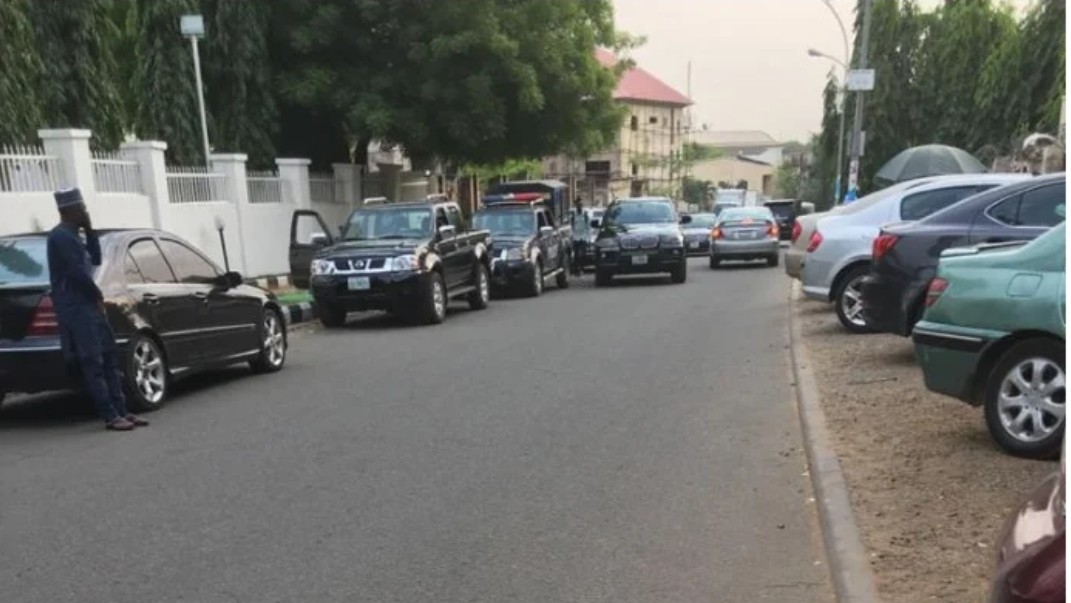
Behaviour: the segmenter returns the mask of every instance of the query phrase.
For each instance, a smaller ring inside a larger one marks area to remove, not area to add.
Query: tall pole
[[[857,91],[853,128],[851,154],[851,164],[849,170],[849,191],[853,191],[858,197],[858,176],[860,161],[862,154],[862,133],[864,102],[863,91]],[[868,65],[868,51],[871,25],[872,7],[872,0],[864,0],[863,7],[863,28],[856,69],[866,69]]]
[[[210,152],[206,116],[201,70],[199,57],[198,36],[190,36],[196,80],[197,94],[205,162],[206,167],[210,167],[209,162]]]
[[[840,91],[841,96],[838,140],[837,151],[837,165],[834,195],[834,205],[839,204],[842,198],[841,191],[843,182],[844,150],[847,97],[847,81],[848,65],[851,60],[850,46],[847,31],[842,19],[830,0],[822,0],[835,18],[842,36],[843,50],[843,62],[839,62],[843,69]]]

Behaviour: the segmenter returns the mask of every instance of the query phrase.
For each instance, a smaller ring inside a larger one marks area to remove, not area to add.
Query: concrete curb
[[[291,304],[282,306],[282,310],[288,327],[292,327],[296,325],[314,320],[317,318],[316,310],[314,304],[310,302],[304,302],[296,304]]]
[[[793,310],[797,285],[794,283],[789,292],[789,308],[790,346],[799,412],[811,479],[816,499],[826,552],[837,601],[841,603],[880,603],[875,581],[852,509],[845,479],[828,433],[814,374],[802,343],[802,335]]]

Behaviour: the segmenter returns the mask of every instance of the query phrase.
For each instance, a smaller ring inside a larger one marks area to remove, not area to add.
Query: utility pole
[[[863,153],[862,127],[863,123],[864,97],[862,91],[857,91],[853,127],[851,151],[851,160],[849,168],[849,180],[848,189],[850,193],[854,193],[853,197],[858,197],[858,175],[861,157]],[[859,70],[868,68],[868,52],[871,24],[872,8],[873,0],[864,0],[863,7],[863,28],[856,69]]]

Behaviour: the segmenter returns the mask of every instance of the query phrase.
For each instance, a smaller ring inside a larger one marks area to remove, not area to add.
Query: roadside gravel
[[[1023,460],[1003,454],[989,441],[980,410],[925,390],[909,339],[886,335],[851,335],[844,331],[827,304],[798,299],[793,306],[817,380],[827,423],[849,487],[853,507],[884,603],[955,602],[984,602],[994,563],[995,539],[1008,514],[1039,480],[1056,467],[1055,463]]]

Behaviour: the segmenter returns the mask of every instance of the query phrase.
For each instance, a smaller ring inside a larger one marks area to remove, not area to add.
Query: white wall
[[[242,240],[245,246],[244,254],[247,264],[242,273],[249,276],[273,275],[289,273],[289,250],[290,226],[293,213],[296,208],[292,203],[260,203],[245,205],[242,210]]]
[[[206,202],[204,203],[190,203],[168,204],[162,209],[163,229],[179,236],[186,240],[210,257],[221,267],[225,266],[224,258],[216,225],[217,216],[223,223],[231,270],[240,272],[251,277],[257,274],[249,274],[241,260],[242,241],[239,234],[237,209],[234,204],[227,202]]]
[[[333,203],[311,202],[311,209],[319,213],[326,223],[331,232],[332,238],[338,234],[338,227],[345,222],[351,212],[351,208],[349,203]]]
[[[30,193],[0,193],[0,236],[25,232],[49,231],[59,220],[53,194],[49,192],[32,192]],[[150,202],[149,198],[143,195],[123,194],[100,194],[86,201],[95,227],[100,228],[125,228],[148,227],[152,226]]]

